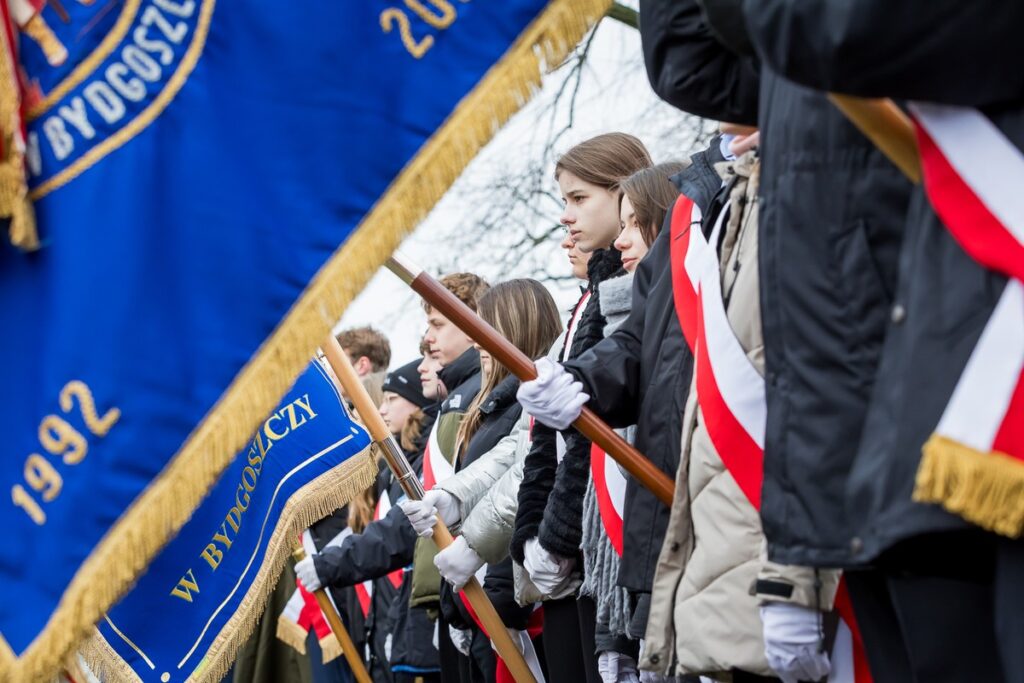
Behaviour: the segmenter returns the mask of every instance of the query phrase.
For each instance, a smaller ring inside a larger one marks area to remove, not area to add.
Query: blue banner
[[[52,673],[174,534],[293,382],[346,306],[491,135],[539,83],[541,63],[560,60],[610,4],[607,0],[324,0],[217,2],[213,0],[18,0],[16,4],[43,8],[20,38],[30,196],[34,200],[42,248],[29,254],[0,243],[0,353],[4,378],[0,424],[6,442],[0,480],[8,502],[0,506],[0,578],[7,592],[0,604],[0,680],[41,680]]]
[[[219,680],[262,613],[263,600],[274,585],[283,562],[297,545],[301,530],[340,506],[372,482],[374,472],[367,433],[349,418],[333,382],[317,362],[312,363],[224,474],[175,539],[156,556],[139,583],[99,622],[99,635],[86,645],[85,659],[105,674],[104,679],[154,681]]]

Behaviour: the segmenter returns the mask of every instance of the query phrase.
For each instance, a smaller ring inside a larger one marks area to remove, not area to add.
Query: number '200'
[[[390,34],[396,27],[403,45],[409,54],[417,59],[421,59],[434,44],[434,35],[427,34],[420,38],[414,36],[411,18],[405,11],[396,7],[389,7],[380,13],[380,24],[384,34]],[[404,5],[429,26],[439,30],[446,30],[457,19],[457,11],[449,0],[404,0]],[[464,3],[470,0],[459,0]]]

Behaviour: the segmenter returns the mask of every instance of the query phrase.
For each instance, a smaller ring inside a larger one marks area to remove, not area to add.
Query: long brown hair
[[[532,279],[514,279],[494,285],[478,302],[478,311],[481,317],[504,337],[531,359],[537,359],[545,355],[561,333],[561,324],[558,309],[552,297],[540,283]],[[468,444],[479,428],[482,421],[480,408],[494,388],[510,374],[509,370],[494,359],[489,373],[483,379],[481,389],[460,422],[457,438],[457,451],[462,457]]]
[[[643,143],[637,137],[624,133],[614,132],[596,136],[574,146],[564,153],[556,162],[555,179],[557,180],[562,171],[567,171],[584,181],[608,189],[614,189],[624,179],[641,169],[652,166],[653,162]]]
[[[661,229],[667,212],[680,193],[677,187],[669,180],[669,176],[676,174],[684,168],[684,164],[677,162],[665,162],[649,168],[642,169],[634,173],[620,183],[622,195],[628,198],[633,207],[636,219],[643,239],[647,246],[651,246]]]

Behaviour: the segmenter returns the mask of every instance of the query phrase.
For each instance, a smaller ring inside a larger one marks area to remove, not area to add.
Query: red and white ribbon
[[[440,418],[433,423],[424,454],[422,483],[425,491],[429,491],[438,483],[456,474],[453,466],[446,458],[438,442],[438,433]]]
[[[750,360],[730,325],[722,294],[720,258],[716,246],[728,211],[723,210],[708,241],[701,228],[702,217],[699,208],[685,196],[680,196],[672,211],[670,254],[675,307],[684,335],[695,357],[695,383],[698,401],[707,433],[725,467],[754,508],[760,510],[767,411],[766,391],[763,377]],[[856,621],[847,599],[845,584],[841,581],[835,608],[840,617],[840,628],[829,683],[870,683],[871,678]]]
[[[370,579],[360,583],[354,587],[361,610],[365,619],[369,614],[372,598],[374,580]],[[381,494],[375,507],[373,520],[377,521],[385,517],[391,508],[391,503],[388,491],[384,490]],[[387,578],[397,591],[403,580],[403,569],[397,569],[387,574]]]
[[[986,117],[975,109],[918,103],[911,106],[917,131],[926,191],[933,208],[962,248],[982,266],[1011,277],[966,365],[936,429],[936,433],[983,454],[1000,453],[1024,462],[1024,283],[1024,154]]]
[[[623,523],[626,487],[626,479],[614,460],[596,444],[592,444],[591,453],[591,470],[601,521],[612,546],[621,558],[623,552]]]

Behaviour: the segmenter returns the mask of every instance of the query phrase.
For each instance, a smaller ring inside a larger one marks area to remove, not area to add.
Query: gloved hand
[[[768,602],[760,607],[766,656],[769,665],[784,683],[796,683],[800,681],[818,681],[829,674],[830,664],[827,653],[821,651],[821,614],[816,610],[794,604],[778,602]]]
[[[603,683],[639,683],[639,674],[635,660],[627,655],[611,651],[604,651],[599,654],[598,663],[598,671]]]
[[[536,588],[545,595],[551,595],[570,577],[575,560],[556,557],[541,546],[537,538],[532,538],[524,543],[524,567]]]
[[[567,428],[580,415],[583,405],[591,398],[582,391],[583,387],[581,383],[576,381],[562,366],[544,357],[536,361],[537,378],[521,384],[517,392],[517,399],[525,411],[549,427],[560,430]]]
[[[434,488],[424,494],[422,501],[434,507],[446,525],[450,527],[460,521],[461,515],[459,500],[454,496],[445,490]]]
[[[472,640],[472,631],[460,629],[448,624],[449,633],[451,641],[456,649],[463,655],[468,657],[470,654],[470,648]]]
[[[458,536],[452,544],[437,554],[434,559],[434,563],[443,578],[449,582],[456,591],[461,589],[486,562],[469,546],[464,537]]]
[[[406,499],[399,502],[398,504],[416,532],[418,536],[425,538],[432,536],[433,527],[436,523],[436,519],[437,511],[434,506],[422,500],[417,501]]]
[[[307,556],[295,565],[295,572],[299,580],[305,589],[310,593],[314,592],[322,587],[322,582],[316,571],[315,564],[312,556]]]

